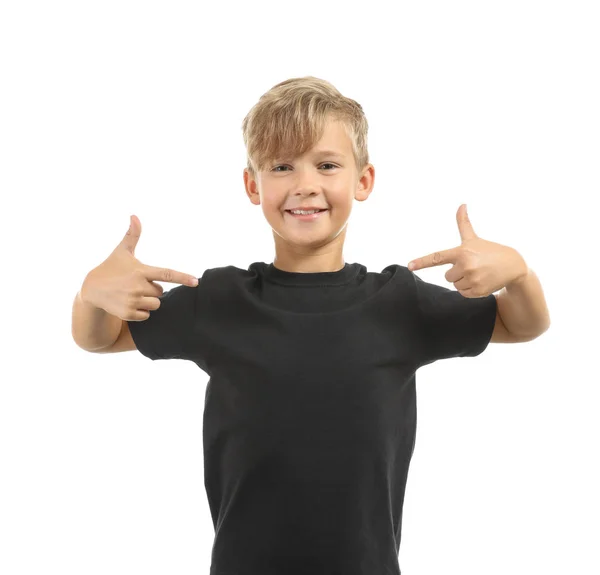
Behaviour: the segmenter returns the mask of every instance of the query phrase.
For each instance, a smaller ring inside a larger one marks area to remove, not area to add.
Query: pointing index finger
[[[413,260],[409,263],[408,268],[412,271],[419,269],[427,268],[450,263],[455,263],[457,254],[456,248],[448,250],[439,251],[429,255]]]
[[[152,281],[160,281],[172,283],[176,283],[193,287],[198,286],[198,279],[194,276],[173,270],[169,268],[163,268],[151,266],[146,266],[145,273],[146,278]]]

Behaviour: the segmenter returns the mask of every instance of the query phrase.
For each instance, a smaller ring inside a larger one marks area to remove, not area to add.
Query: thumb
[[[126,234],[120,244],[122,246],[126,249],[133,255],[141,234],[141,223],[137,216],[131,215],[130,218],[130,226]]]

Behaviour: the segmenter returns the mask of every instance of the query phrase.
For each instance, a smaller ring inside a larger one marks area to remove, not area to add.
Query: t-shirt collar
[[[351,264],[346,262],[343,268],[337,271],[329,272],[293,272],[285,271],[275,267],[273,263],[266,264],[264,268],[264,276],[267,281],[284,285],[309,286],[325,285],[330,286],[345,285],[356,275],[357,269],[356,264]]]

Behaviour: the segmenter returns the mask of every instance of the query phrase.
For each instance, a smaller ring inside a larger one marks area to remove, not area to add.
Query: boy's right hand
[[[131,216],[129,229],[124,238],[104,262],[89,272],[84,281],[80,293],[82,300],[104,310],[108,313],[128,321],[142,321],[148,319],[150,315],[149,311],[158,309],[160,305],[159,297],[164,293],[162,287],[154,282],[159,281],[181,284],[194,287],[198,284],[196,277],[166,268],[162,268],[145,265],[135,258],[134,251],[141,234],[141,223],[136,216]]]

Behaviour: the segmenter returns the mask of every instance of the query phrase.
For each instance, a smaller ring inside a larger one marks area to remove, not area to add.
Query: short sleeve
[[[161,294],[159,298],[161,303],[160,308],[150,311],[149,319],[141,321],[128,321],[129,330],[137,348],[142,354],[152,360],[163,359],[188,359],[190,343],[193,336],[198,286],[194,287],[179,285]]]
[[[419,327],[422,358],[419,364],[424,365],[440,359],[459,357],[474,357],[482,353],[490,342],[494,328],[497,310],[497,301],[494,293],[484,297],[467,298],[455,290],[427,282],[412,274],[415,280],[417,316]]]

